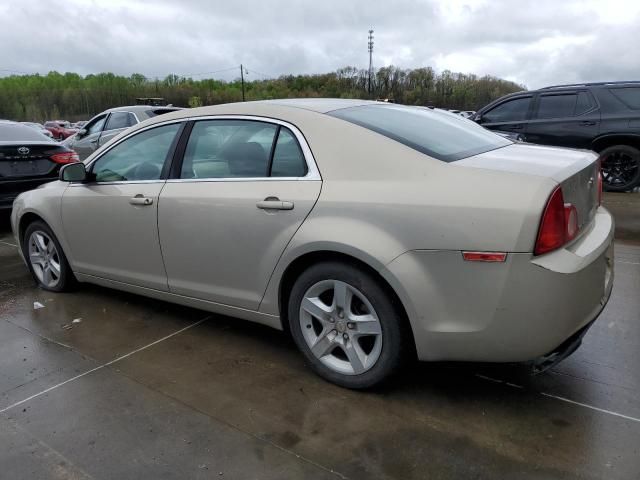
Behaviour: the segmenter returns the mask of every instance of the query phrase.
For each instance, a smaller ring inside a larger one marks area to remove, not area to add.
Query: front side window
[[[519,98],[513,99],[500,104],[482,115],[482,119],[483,123],[493,123],[504,122],[521,121],[526,120],[529,107],[531,101],[531,97],[521,97]]]
[[[180,127],[180,124],[171,124],[147,130],[128,138],[115,146],[93,163],[91,170],[98,182],[157,180],[161,178],[163,167],[171,150],[174,139]]]
[[[259,121],[223,119],[219,120],[203,120],[195,123],[186,147],[180,178],[187,179],[230,178],[259,178],[272,176],[285,177],[298,177],[306,175],[307,171],[306,161],[297,141],[289,129],[273,124]]]
[[[136,124],[136,120],[132,113],[128,112],[112,112],[109,117],[105,129],[107,131],[111,130],[127,128]]]
[[[93,120],[84,127],[88,135],[100,132],[102,129],[104,125],[106,119],[106,115],[103,115]]]
[[[351,122],[385,136],[427,155],[443,161],[450,162],[513,144],[512,142],[489,131],[475,123],[456,115],[431,109],[388,104],[379,104],[345,108],[332,111],[329,115]]]

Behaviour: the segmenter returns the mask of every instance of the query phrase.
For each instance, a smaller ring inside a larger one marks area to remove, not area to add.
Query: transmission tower
[[[373,34],[374,30],[370,29],[368,32],[368,46],[369,58],[368,81],[368,92],[371,96],[372,88],[371,82],[372,78],[373,72],[372,56],[374,43],[373,38],[374,38]]]

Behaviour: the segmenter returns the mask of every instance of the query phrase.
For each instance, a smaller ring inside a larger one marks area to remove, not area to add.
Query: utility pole
[[[241,73],[241,77],[242,95],[242,100],[244,103],[245,99],[245,95],[244,76],[244,69],[242,63],[240,66]]]
[[[368,93],[371,97],[372,89],[371,82],[373,71],[372,59],[373,45],[374,45],[373,38],[373,34],[374,30],[372,28],[367,32],[369,33],[368,38],[369,65],[368,76]]]

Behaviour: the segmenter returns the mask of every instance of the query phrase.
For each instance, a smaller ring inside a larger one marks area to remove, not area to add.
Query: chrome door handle
[[[257,202],[256,206],[260,209],[269,210],[291,210],[295,207],[293,202],[279,200],[277,197],[269,197],[264,200]]]
[[[153,199],[149,197],[146,197],[140,194],[139,194],[135,196],[131,198],[130,197],[129,203],[133,205],[146,206],[150,205],[153,203]]]

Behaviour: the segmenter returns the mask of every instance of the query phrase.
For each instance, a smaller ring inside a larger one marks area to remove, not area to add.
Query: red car
[[[70,123],[66,121],[48,121],[44,123],[44,128],[51,132],[54,139],[63,140],[72,135],[76,133],[79,130],[71,128]]]

